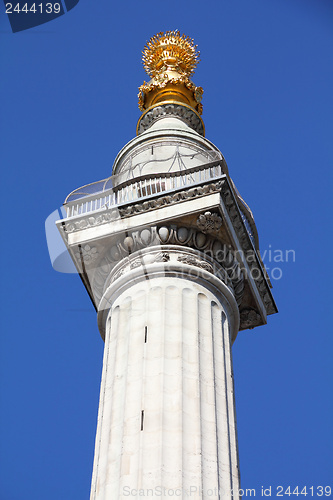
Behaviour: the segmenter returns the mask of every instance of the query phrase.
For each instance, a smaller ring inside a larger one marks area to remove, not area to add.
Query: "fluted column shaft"
[[[165,498],[172,496],[197,499],[218,498],[238,498],[239,479],[231,351],[231,334],[237,326],[237,307],[230,292],[224,284],[216,288],[217,278],[203,270],[199,276],[187,275],[191,266],[176,264],[183,269],[177,272],[165,263],[145,267],[144,279],[128,275],[122,287],[116,287],[117,281],[110,287],[108,299],[110,306],[106,313],[105,346],[91,500],[117,500],[121,498],[140,498],[140,489],[147,496]],[[164,265],[166,271],[160,276]]]

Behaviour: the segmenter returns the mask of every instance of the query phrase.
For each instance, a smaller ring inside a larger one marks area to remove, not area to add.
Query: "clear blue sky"
[[[268,325],[240,333],[233,348],[242,488],[275,487],[332,485],[332,339],[330,258],[332,177],[333,2],[321,0],[253,0],[122,2],[81,0],[68,14],[42,26],[13,35],[2,3],[0,7],[1,75],[1,133],[2,229],[1,372],[1,465],[0,500],[84,500],[89,498],[103,349],[92,304],[78,276],[56,273],[51,266],[45,241],[44,221],[75,187],[110,176],[113,160],[123,145],[133,137],[140,112],[137,107],[137,87],[147,78],[140,63],[142,47],[154,33],[176,28],[193,38],[201,50],[201,62],[192,80],[204,88],[204,118],[207,137],[222,150],[237,188],[253,210],[259,233],[261,250],[295,250],[296,262],[266,263],[268,267],[281,267],[282,279],[272,281],[279,314],[269,317]]]

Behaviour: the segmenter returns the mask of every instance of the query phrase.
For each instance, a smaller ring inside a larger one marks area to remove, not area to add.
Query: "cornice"
[[[255,281],[260,296],[264,303],[268,315],[276,313],[277,309],[271,293],[267,278],[267,273],[265,269],[262,265],[255,248],[247,231],[238,206],[233,193],[229,185],[226,182],[222,184],[221,193],[224,203],[234,229],[241,245],[242,250],[245,255],[246,261],[249,267],[251,276]]]
[[[204,196],[210,193],[219,192],[224,181],[212,182],[200,186],[197,186],[172,193],[165,193],[164,195],[153,198],[153,197],[128,204],[120,205],[116,207],[92,214],[91,213],[84,216],[79,216],[63,220],[59,226],[65,232],[70,233],[112,222],[112,221],[133,215],[150,211],[168,205],[176,204],[182,201],[193,198]]]
[[[188,106],[169,102],[171,103],[158,104],[149,108],[140,118],[137,125],[137,133],[138,135],[148,130],[153,123],[160,119],[172,116],[178,118],[203,137],[205,134],[204,125],[202,120],[198,113],[192,108]]]

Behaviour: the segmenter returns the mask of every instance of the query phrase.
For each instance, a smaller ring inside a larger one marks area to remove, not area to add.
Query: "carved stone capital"
[[[193,268],[190,274],[195,277],[201,276],[201,269],[212,274],[221,280],[227,285],[231,292],[234,293],[232,282],[225,269],[209,256],[201,252],[196,251],[192,249],[175,245],[167,245],[162,247],[156,246],[146,248],[135,252],[119,262],[111,271],[109,276],[105,284],[104,289],[105,289],[126,273],[132,270],[141,268],[142,275],[145,275],[145,279],[149,279],[149,273],[146,272],[148,265],[159,263],[166,263],[165,269],[170,270],[177,262]]]
[[[210,232],[211,231],[215,231],[219,230],[222,225],[222,219],[218,214],[207,211],[203,214],[199,215],[198,219],[197,220],[197,225],[200,230],[204,233]]]
[[[77,260],[83,260],[83,261],[85,265],[89,265],[97,261],[99,257],[99,255],[97,247],[86,244],[86,245],[82,246],[79,247],[79,251],[75,253]]]
[[[205,234],[195,228],[173,225],[165,226],[154,226],[131,232],[118,237],[108,249],[99,263],[94,274],[93,283],[94,293],[97,303],[111,280],[107,277],[113,274],[111,279],[115,280],[123,274],[124,267],[120,265],[123,260],[125,264],[130,259],[130,269],[141,266],[141,260],[131,258],[139,251],[153,247],[156,252],[154,257],[167,262],[169,257],[164,248],[169,245],[185,247],[199,252],[207,259],[197,258],[195,253],[178,255],[178,261],[214,273],[218,269],[224,269],[219,278],[224,280],[233,291],[236,301],[240,305],[244,291],[244,278],[238,262],[231,248],[213,236]]]
[[[147,247],[130,254],[113,267],[105,282],[104,290],[98,305],[99,325],[102,336],[104,335],[105,321],[110,308],[120,295],[139,283],[146,289],[153,289],[155,285],[155,280],[172,278],[175,285],[181,289],[190,281],[209,290],[213,293],[218,300],[228,303],[232,312],[234,325],[232,337],[236,337],[239,327],[239,311],[232,282],[226,270],[211,257],[202,252],[185,246],[169,245]],[[178,278],[175,284],[174,278]]]
[[[181,245],[206,253],[225,269],[231,280],[238,305],[245,307],[257,306],[264,323],[266,314],[274,314],[277,310],[266,277],[264,268],[259,258],[237,202],[237,199],[226,177],[199,185],[157,195],[153,197],[88,214],[66,219],[59,226],[73,251],[72,255],[76,262],[76,266],[89,274],[86,278],[87,286],[96,306],[104,292],[104,287],[107,277],[120,260],[135,252],[148,246]],[[129,228],[135,227],[134,217],[138,221],[137,230],[128,230],[125,234],[117,229],[111,234],[114,227],[121,227],[121,222],[126,220]],[[82,242],[81,250],[87,245],[98,248],[94,260],[90,251],[82,252],[78,260],[78,242]],[[157,227],[153,213],[158,210],[163,211],[165,223]],[[90,240],[90,228],[98,229],[99,241]],[[192,216],[186,227],[185,217]],[[202,206],[202,214],[198,210],[197,205]],[[216,208],[218,199],[222,203]],[[230,237],[222,240],[227,233]],[[174,220],[175,224],[166,221]],[[184,221],[180,223],[180,215]]]
[[[240,328],[242,329],[253,328],[258,325],[261,324],[261,317],[259,313],[254,309],[252,308],[245,308],[240,311]]]

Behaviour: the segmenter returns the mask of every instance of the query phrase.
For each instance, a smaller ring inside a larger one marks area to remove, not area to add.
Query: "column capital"
[[[231,338],[233,343],[237,335],[239,328],[239,312],[232,280],[224,267],[208,255],[192,248],[178,245],[165,245],[161,246],[153,246],[137,251],[120,261],[112,270],[106,281],[105,290],[98,307],[98,324],[102,337],[105,338],[105,325],[109,310],[116,299],[133,285],[143,281],[147,287],[147,282],[150,281],[153,288],[155,278],[179,278],[179,287],[183,288],[188,280],[196,283],[211,291],[220,302],[227,303],[230,310],[230,317],[232,317]]]

